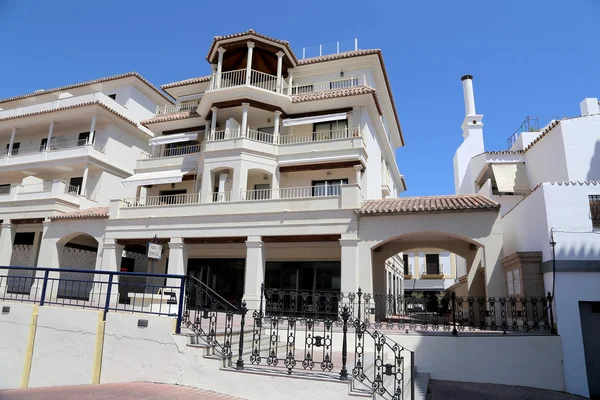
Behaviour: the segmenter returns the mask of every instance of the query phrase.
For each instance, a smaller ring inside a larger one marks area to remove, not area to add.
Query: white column
[[[216,89],[220,88],[221,84],[221,80],[222,66],[224,52],[226,51],[224,48],[220,47],[217,50],[219,54],[218,55],[218,61],[216,75]]]
[[[200,195],[201,197],[200,202],[204,203],[212,201],[211,194],[213,188],[212,185],[211,172],[205,165],[202,175],[201,188]]]
[[[45,156],[47,156],[47,150],[50,148],[52,136],[53,134],[54,125],[54,121],[51,121],[51,122],[48,133],[46,147],[46,152]]]
[[[205,123],[205,133],[204,142],[208,141],[209,140],[211,131],[210,131],[212,124],[211,120],[206,120]]]
[[[10,262],[11,260],[13,247],[15,232],[15,226],[10,223],[2,223],[0,230],[0,266],[5,267],[10,266]],[[7,284],[7,278],[9,269],[0,269],[0,296],[3,296],[6,290]]]
[[[102,271],[113,272],[120,270],[122,255],[123,255],[124,245],[117,244],[115,239],[106,238],[103,243],[102,250],[102,260],[101,267]],[[98,274],[93,277],[96,282],[94,289],[93,298],[95,302],[104,302],[106,299],[106,295],[108,288],[108,275],[100,275]],[[119,277],[118,275],[113,275],[113,284],[111,290],[111,296],[110,303],[115,305],[118,301]]]
[[[241,133],[241,137],[247,137],[248,125],[247,127],[248,113],[249,103],[242,103],[242,112]]]
[[[249,42],[247,43],[248,51],[247,59],[246,74],[246,85],[249,85],[251,80],[252,59],[253,54],[254,42]]]
[[[342,238],[340,239],[341,253],[341,291],[344,293],[356,293],[360,285],[358,279],[358,236],[355,234],[342,234]]]
[[[360,188],[361,184],[361,179],[362,165],[354,165],[356,183]]]
[[[14,142],[16,132],[16,128],[14,126],[12,129],[9,145],[8,152],[7,156],[9,157],[13,154],[12,153]]]
[[[221,173],[219,176],[219,181],[218,192],[217,201],[224,201],[226,200],[225,196],[225,186],[226,182],[229,177],[229,174],[225,173]]]
[[[248,172],[248,168],[246,162],[240,162],[238,167],[236,167],[233,173],[232,196],[232,200],[242,200],[242,192],[245,192],[247,188]]]
[[[279,137],[280,131],[280,121],[281,111],[276,110],[278,111],[274,111],[274,125],[273,142],[274,144],[278,144]]]
[[[84,170],[82,180],[81,188],[80,193],[84,196],[86,196],[86,191],[88,176],[89,168],[89,164],[86,163],[84,167]]]
[[[255,310],[259,309],[261,296],[261,285],[264,281],[265,262],[264,249],[264,244],[261,236],[248,236],[246,243],[247,250],[245,271],[244,294],[244,299],[246,302],[249,310]]]
[[[277,84],[276,89],[277,93],[281,93],[282,70],[282,59],[284,55],[284,53],[280,51],[281,52],[276,53],[277,57],[278,57],[277,64]]]
[[[215,140],[214,134],[216,129],[217,120],[217,116],[218,108],[216,107],[212,107],[211,109],[212,113],[211,120],[211,136],[212,140]]]
[[[289,78],[287,91],[287,95],[290,96],[292,95],[293,74],[293,70],[292,69],[288,69]]]
[[[168,261],[167,274],[174,275],[185,275],[187,270],[187,247],[184,242],[184,238],[171,238],[169,242],[169,256]],[[170,287],[178,287],[181,283],[180,279],[172,278],[168,278],[166,284]],[[181,296],[177,295],[177,301],[179,302]]]
[[[90,133],[88,138],[88,142],[89,144],[93,144],[95,141],[95,137],[96,119],[96,115],[93,115],[90,128]]]

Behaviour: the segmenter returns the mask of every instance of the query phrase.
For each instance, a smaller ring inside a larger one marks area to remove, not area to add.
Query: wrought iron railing
[[[28,303],[86,308],[104,310],[104,314],[117,311],[177,317],[177,332],[180,328],[183,312],[183,305],[179,295],[184,292],[186,276],[127,272],[112,272],[93,270],[80,270],[59,268],[0,266],[0,300]],[[169,280],[176,283],[169,285]]]
[[[590,216],[592,223],[592,227],[596,228],[600,227],[600,195],[589,195]]]
[[[557,117],[535,116],[527,116],[518,129],[507,139],[507,148],[510,149],[514,144],[517,140],[521,133],[526,132],[535,132],[539,131],[553,121],[562,119],[564,117]]]

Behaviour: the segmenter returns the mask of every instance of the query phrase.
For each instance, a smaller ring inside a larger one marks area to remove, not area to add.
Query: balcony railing
[[[246,85],[257,87],[268,91],[277,92],[281,92],[287,89],[287,84],[282,77],[280,88],[277,87],[277,76],[254,70],[251,70],[249,80],[247,78],[247,74],[246,69],[240,69],[231,71],[223,72],[220,74],[214,74],[210,82],[209,90],[222,89]]]
[[[274,135],[269,133],[262,132],[257,130],[248,129],[248,131],[246,137],[250,139],[266,143],[274,143]]]
[[[56,151],[80,148],[90,145],[93,146],[94,150],[105,153],[106,143],[97,142],[90,144],[87,139],[81,139],[79,140],[74,140],[56,143],[52,143],[49,145],[33,145],[16,148],[13,149],[10,155],[13,156],[19,156],[43,153],[45,151]],[[5,157],[10,152],[6,149],[4,153]]]
[[[555,120],[559,120],[564,117],[556,117],[534,116],[528,116],[523,122],[520,126],[507,140],[507,148],[510,149],[514,144],[517,140],[521,133],[526,132],[537,132],[541,130]]]
[[[322,141],[343,139],[361,136],[359,128],[350,128],[327,131],[321,131],[305,134],[296,135],[296,134],[281,135],[278,139],[278,144],[282,145],[304,143]]]
[[[217,141],[233,139],[241,137],[241,133],[239,128],[237,129],[229,129],[211,132],[210,133],[208,139],[208,141]]]
[[[293,84],[291,90],[291,95],[298,95],[308,93],[319,92],[349,88],[361,86],[365,86],[366,82],[365,77],[353,77],[341,79],[321,82],[317,82],[306,84]]]
[[[31,184],[23,185],[18,185],[18,188],[17,193],[21,194],[24,193],[48,192],[52,191],[52,189],[53,181],[43,181],[43,182]]]
[[[161,106],[157,106],[156,111],[156,116],[163,115],[167,115],[184,111],[189,111],[196,110],[199,104],[199,101],[191,101],[189,102],[185,102],[174,104],[169,104]]]
[[[8,186],[4,186],[0,187],[0,195],[9,195],[11,191],[11,187],[10,185]]]
[[[75,196],[78,196],[79,194],[79,186],[71,185],[70,184],[65,186],[65,193],[68,194]]]
[[[200,193],[191,193],[189,194],[163,195],[159,196],[149,196],[143,197],[125,198],[121,200],[121,208],[145,207],[162,206],[200,203]]]
[[[194,144],[186,146],[170,148],[165,148],[161,146],[156,146],[152,148],[150,152],[145,152],[143,155],[144,158],[153,158],[174,157],[197,153],[201,152],[202,144]]]

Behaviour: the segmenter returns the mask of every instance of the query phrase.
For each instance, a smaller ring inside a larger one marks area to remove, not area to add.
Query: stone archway
[[[94,272],[96,267],[98,248],[98,241],[90,235],[85,233],[78,232],[72,233],[62,238],[57,242],[59,267],[61,269],[60,276],[60,280],[56,289],[56,297],[75,300],[81,300],[88,301],[90,297],[90,293],[94,285]],[[90,271],[89,273],[73,272],[68,270],[79,270]]]

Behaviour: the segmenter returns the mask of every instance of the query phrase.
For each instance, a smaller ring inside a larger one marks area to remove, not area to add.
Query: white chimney
[[[600,103],[599,103],[597,98],[585,98],[580,104],[581,117],[582,116],[588,116],[600,113]]]
[[[466,75],[461,78],[463,85],[463,90],[465,107],[465,111],[466,115],[475,115],[476,113],[474,97],[473,86],[472,79],[473,81],[473,75]]]

